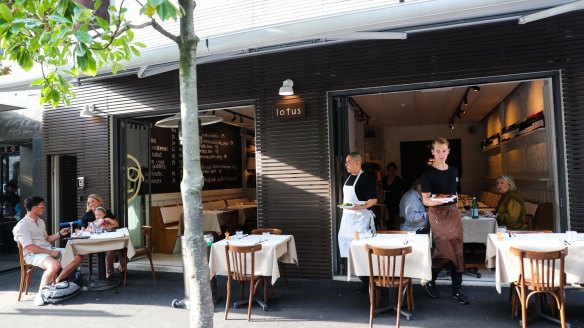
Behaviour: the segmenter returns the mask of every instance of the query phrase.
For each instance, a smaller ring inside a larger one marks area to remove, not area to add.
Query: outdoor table
[[[236,236],[232,236],[229,240],[224,239],[212,245],[209,263],[212,278],[215,274],[228,276],[227,267],[227,260],[225,254],[225,247],[227,244],[241,246],[253,245],[258,243],[262,243],[262,249],[255,254],[255,275],[266,276],[271,276],[271,283],[274,284],[280,276],[280,272],[278,262],[294,264],[298,265],[298,260],[294,238],[292,235],[245,235],[240,239],[236,239]],[[251,269],[251,264],[246,266]]]
[[[214,210],[203,210],[203,231],[213,231],[220,235],[222,232],[220,227],[223,223],[224,219],[223,218],[226,211]]]
[[[404,272],[405,277],[417,278],[428,281],[432,280],[431,264],[432,265],[430,249],[431,244],[428,234],[416,234],[411,236],[414,240],[406,242],[408,234],[380,234],[370,238],[360,237],[360,239],[352,241],[349,248],[347,280],[350,280],[351,275],[362,276],[369,276],[369,270],[368,257],[365,248],[365,244],[369,244],[373,246],[387,248],[396,248],[409,245],[412,246],[412,253],[406,255],[406,262]]]
[[[461,220],[463,228],[463,243],[478,243],[487,244],[488,235],[496,232],[497,222],[495,218],[487,216],[479,215],[479,219],[473,219],[469,216],[462,216]]]
[[[87,239],[72,239],[68,240],[61,263],[63,268],[73,261],[74,255],[85,255],[94,253],[98,253],[98,278],[90,283],[84,290],[96,291],[101,290],[105,290],[117,287],[121,282],[117,279],[106,279],[105,274],[105,252],[107,251],[127,248],[127,257],[132,258],[135,254],[134,246],[129,236],[129,232],[127,228],[122,228],[112,232],[106,232],[99,234],[90,234],[87,232],[83,232],[83,236],[91,236]]]
[[[584,282],[584,234],[578,234],[578,241],[569,241],[569,245],[563,242],[566,238],[565,233],[548,233],[516,234],[510,236],[506,233],[503,240],[497,240],[497,234],[490,234],[488,238],[485,261],[487,268],[496,268],[495,275],[495,282],[496,290],[501,294],[501,284],[515,281],[519,274],[519,269],[518,258],[510,254],[510,247],[513,246],[532,250],[547,251],[557,250],[568,246],[568,254],[565,259],[565,271],[567,284]]]

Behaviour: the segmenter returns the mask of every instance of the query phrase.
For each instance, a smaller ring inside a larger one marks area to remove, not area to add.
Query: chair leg
[[[18,301],[19,302],[21,301],[21,297],[22,293],[25,288],[25,285],[27,277],[26,274],[27,270],[21,270],[21,275],[19,292]]]
[[[561,326],[563,328],[567,327],[566,326],[565,313],[565,308],[563,298],[559,305],[560,316]]]
[[[228,313],[229,311],[231,296],[231,280],[229,276],[227,283],[227,294],[226,299],[225,316],[225,320],[227,320]]]
[[[396,323],[396,328],[399,328],[400,324],[401,314],[402,298],[402,294],[403,284],[400,282],[398,289],[398,295],[397,302],[398,302],[397,306]]]
[[[156,275],[153,265],[152,259],[152,255],[150,254],[148,254],[148,258],[150,262],[151,270],[153,278],[153,279],[156,283]],[[127,272],[127,269],[126,270]]]
[[[370,283],[369,293],[370,303],[370,328],[374,327],[373,326],[373,323],[374,307],[376,301],[375,298],[376,291],[374,286]]]
[[[253,298],[255,290],[255,284],[253,280],[250,280],[249,296],[248,309],[248,321],[250,321],[253,302]]]
[[[33,269],[32,268],[28,270],[27,270],[26,274],[26,278],[25,287],[26,288],[25,295],[28,295],[28,291],[29,289],[30,283],[32,276]]]

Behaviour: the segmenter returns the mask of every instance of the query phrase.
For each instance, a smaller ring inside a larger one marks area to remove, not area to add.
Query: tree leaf
[[[79,30],[76,32],[76,36],[79,41],[85,44],[91,44],[93,40],[93,39],[89,33],[85,31],[81,30]]]
[[[10,22],[13,20],[13,16],[12,13],[8,7],[4,3],[0,3],[0,17],[1,17],[8,22]]]
[[[68,18],[58,15],[53,14],[48,16],[49,21],[53,21],[55,22],[71,24],[72,22]]]

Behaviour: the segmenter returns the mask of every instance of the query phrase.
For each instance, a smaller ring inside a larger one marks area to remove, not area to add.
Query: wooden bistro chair
[[[545,295],[549,294],[554,301],[550,303],[550,309],[553,309],[554,302],[560,313],[560,322],[562,328],[566,328],[565,315],[565,300],[564,289],[565,279],[564,264],[568,251],[566,247],[562,249],[553,251],[540,251],[526,250],[515,247],[510,247],[510,253],[519,257],[520,273],[518,279],[512,286],[519,297],[519,302],[521,306],[522,316],[522,327],[526,328],[527,316],[527,307],[530,298],[535,295]],[[531,276],[526,279],[525,272],[525,265],[524,260],[528,260],[528,266]],[[559,271],[555,271],[559,264]]]
[[[367,244],[365,246],[368,255],[369,271],[370,319],[370,328],[373,324],[374,308],[379,305],[380,294],[381,288],[397,289],[396,327],[399,327],[401,314],[402,301],[405,295],[408,309],[411,313],[414,309],[412,279],[404,276],[405,260],[406,255],[412,253],[412,247],[408,246],[388,249],[384,248],[380,248]],[[400,265],[396,264],[399,257]],[[374,266],[378,270],[375,274]]]
[[[135,255],[145,255],[148,259],[150,264],[152,276],[155,283],[156,281],[156,272],[155,272],[152,260],[153,247],[152,240],[152,226],[142,226],[142,234],[146,240],[146,245],[142,247],[135,248]],[[128,270],[127,271],[127,267],[124,272],[124,285],[126,285],[127,278],[127,274]],[[127,261],[127,256],[125,260]]]
[[[225,311],[225,320],[227,320],[231,298],[231,289],[232,281],[236,281],[240,284],[241,298],[242,301],[234,303],[235,308],[241,303],[245,303],[244,298],[244,290],[245,284],[249,281],[248,317],[248,322],[251,317],[251,311],[255,293],[259,284],[263,282],[264,296],[264,301],[256,300],[264,310],[267,308],[267,287],[268,281],[262,276],[257,276],[254,274],[255,266],[255,253],[262,249],[261,243],[249,246],[244,246],[226,245],[225,249],[228,273],[226,306]],[[246,269],[250,266],[250,270]]]
[[[257,235],[261,235],[265,232],[269,232],[271,234],[276,235],[280,235],[282,234],[282,230],[277,228],[256,228],[258,229],[253,229],[250,234]],[[288,287],[288,282],[287,275],[286,273],[284,264],[278,266],[281,269],[282,273],[282,277],[284,278],[285,286]],[[277,262],[280,264],[282,263]]]
[[[20,260],[21,275],[19,291],[18,302],[22,301],[21,300],[21,296],[23,291],[25,291],[25,295],[28,295],[28,292],[30,284],[32,273],[35,267],[33,265],[25,263],[22,245],[18,241],[17,243]]]

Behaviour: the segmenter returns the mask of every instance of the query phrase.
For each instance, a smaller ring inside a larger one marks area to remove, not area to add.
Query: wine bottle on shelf
[[[472,201],[471,212],[471,217],[474,219],[478,219],[479,215],[478,206],[478,202],[476,198],[477,197],[473,197]]]

